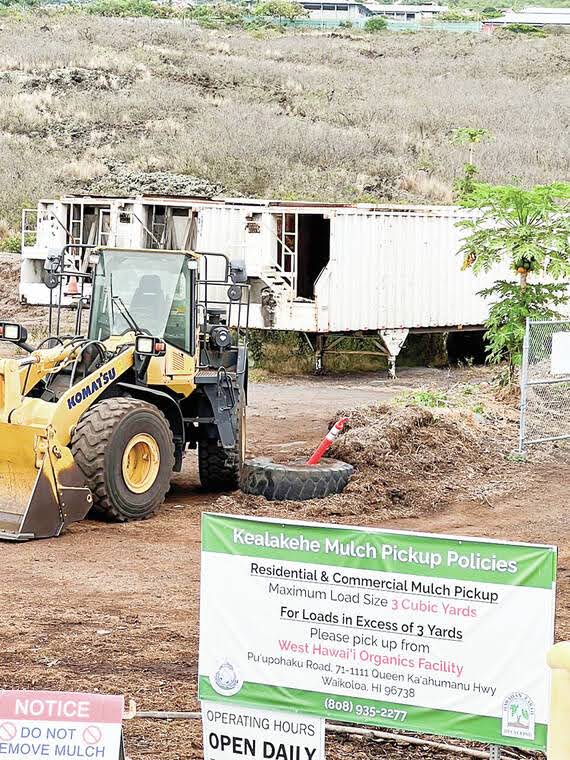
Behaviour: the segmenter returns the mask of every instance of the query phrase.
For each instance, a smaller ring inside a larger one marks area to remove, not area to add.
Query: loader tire
[[[308,465],[304,462],[296,462],[284,464],[275,463],[266,458],[256,458],[245,462],[242,471],[241,488],[245,493],[263,496],[269,500],[286,500],[299,501],[324,497],[342,492],[346,486],[354,468],[348,463],[332,459],[324,459],[316,465]]]
[[[112,398],[100,401],[83,414],[71,437],[71,449],[76,463],[86,478],[86,485],[92,490],[94,511],[111,520],[122,522],[145,519],[151,516],[163,502],[169,487],[174,465],[174,447],[172,431],[163,413],[152,404],[130,398]]]
[[[218,439],[210,439],[198,442],[198,455],[199,475],[201,484],[204,489],[214,492],[233,491],[239,489],[241,471],[245,454],[246,424],[246,409],[245,400],[241,399],[237,419],[237,446],[232,449],[224,449]]]

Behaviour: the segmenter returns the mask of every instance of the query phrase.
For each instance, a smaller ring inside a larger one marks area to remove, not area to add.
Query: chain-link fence
[[[521,452],[529,445],[570,438],[570,321],[540,321],[528,320],[524,344],[521,374],[521,415],[519,448]]]

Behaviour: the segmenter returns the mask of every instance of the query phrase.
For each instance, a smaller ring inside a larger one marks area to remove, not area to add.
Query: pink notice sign
[[[23,757],[45,758],[51,760],[62,758],[118,760],[120,754],[124,697],[77,693],[22,691],[0,691],[0,760],[19,760]]]

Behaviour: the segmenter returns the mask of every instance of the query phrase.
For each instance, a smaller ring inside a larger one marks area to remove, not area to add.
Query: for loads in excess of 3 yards
[[[317,524],[204,514],[202,520],[202,553],[199,697],[204,700],[229,700],[250,707],[301,712],[339,720],[470,739],[495,744],[545,749],[548,717],[549,677],[545,654],[553,643],[556,565],[556,547]]]

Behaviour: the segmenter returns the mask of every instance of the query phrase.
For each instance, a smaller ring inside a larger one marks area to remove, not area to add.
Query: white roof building
[[[565,26],[570,25],[570,8],[554,8],[528,7],[519,11],[507,10],[502,17],[487,20],[484,24],[485,28],[515,24],[522,24],[536,26]]]
[[[400,4],[384,4],[373,2],[368,2],[367,6],[373,14],[395,19],[414,20],[434,18],[443,13],[449,10],[448,6],[427,3],[422,5]]]
[[[448,6],[426,3],[421,5],[401,4],[384,4],[376,2],[355,2],[355,0],[300,0],[301,5],[308,11],[310,18],[323,20],[332,19],[340,21],[345,20],[349,21],[372,16],[379,16],[398,21],[416,21],[436,18],[439,15],[448,11]]]
[[[352,0],[329,0],[327,3],[320,0],[299,0],[300,4],[308,11],[310,18],[325,21],[329,20],[334,21],[353,21],[372,16],[372,12],[368,8],[366,4]]]

